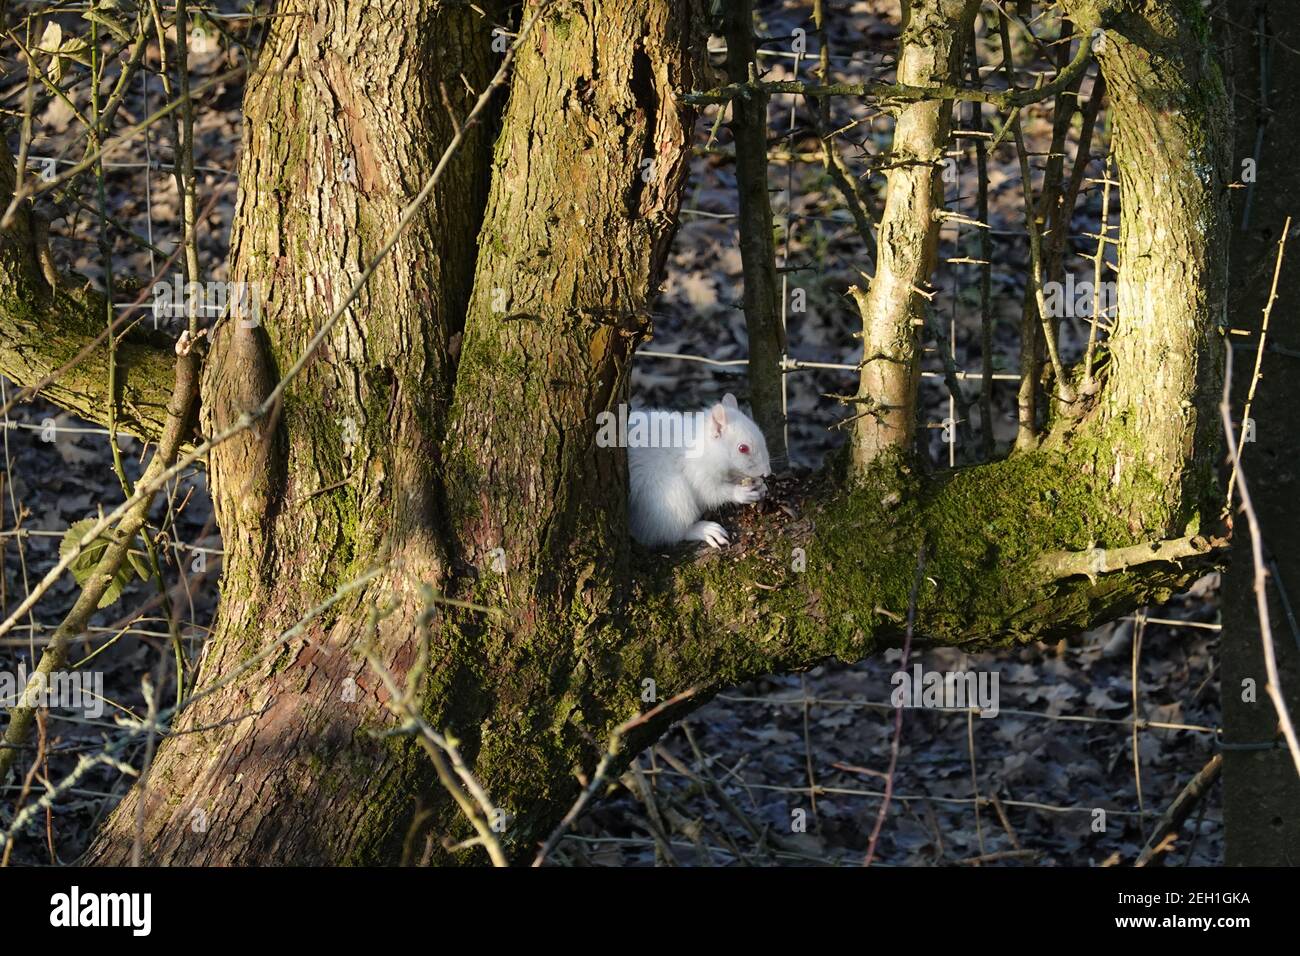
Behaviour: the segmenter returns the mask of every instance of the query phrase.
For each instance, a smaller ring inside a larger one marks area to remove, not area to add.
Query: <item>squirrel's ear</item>
[[[727,407],[723,404],[715,404],[711,411],[709,425],[709,433],[711,438],[718,438],[721,434],[727,422]]]
[[[722,399],[722,404],[728,408],[733,409],[738,409],[737,401],[732,393],[726,393]]]

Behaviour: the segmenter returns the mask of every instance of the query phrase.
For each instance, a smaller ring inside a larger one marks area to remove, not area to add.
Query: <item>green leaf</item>
[[[130,580],[130,571],[123,566],[110,582],[99,602],[97,607],[102,609],[116,602],[120,597],[125,585]]]
[[[56,84],[63,80],[67,61],[74,61],[86,66],[91,66],[90,46],[86,40],[76,36],[65,36],[58,22],[50,21],[45,28],[34,51],[50,56],[50,61],[45,68],[46,75]]]
[[[97,606],[103,608],[115,603],[120,597],[126,585],[137,575],[143,580],[149,580],[152,572],[143,553],[130,548],[124,561],[108,584]],[[78,585],[84,587],[99,564],[112,540],[107,533],[102,533],[82,549],[81,553],[68,565]],[[60,543],[60,558],[66,558],[75,551],[77,545],[97,522],[92,518],[73,523],[67,530]]]
[[[69,37],[58,47],[57,54],[60,58],[70,59],[88,67],[91,65],[91,51],[90,44],[85,40],[79,37]]]
[[[63,41],[61,25],[54,21],[50,21],[46,25],[41,38],[36,47],[37,51],[52,54],[57,52]]]
[[[147,554],[134,548],[128,551],[127,558],[131,566],[135,571],[136,575],[143,581],[148,581],[152,576],[152,569],[148,561]]]
[[[80,554],[72,561],[69,567],[78,583],[82,585],[98,563],[111,540],[102,533],[84,547]],[[65,559],[75,550],[77,545],[97,522],[92,517],[73,524],[68,528],[60,544],[60,558]]]
[[[98,23],[107,28],[120,41],[127,44],[133,37],[128,20],[114,10],[110,10],[110,5],[102,3],[98,8],[88,10],[83,13],[83,19]]]

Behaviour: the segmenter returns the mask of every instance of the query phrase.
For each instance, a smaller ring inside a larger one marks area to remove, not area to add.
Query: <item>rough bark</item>
[[[270,426],[213,450],[208,468],[225,551],[218,620],[201,659],[200,685],[208,685],[267,647],[306,612],[380,561],[395,568],[314,620],[301,641],[187,711],[180,731],[160,748],[146,795],[137,788],[109,820],[92,855],[103,862],[126,860],[135,836],[136,801],[143,800],[145,859],[157,863],[299,862],[377,858],[400,843],[408,798],[428,782],[403,779],[403,771],[427,766],[405,742],[371,735],[392,726],[377,679],[357,652],[367,643],[400,679],[415,657],[424,605],[414,598],[416,581],[439,587],[447,570],[438,497],[439,445],[450,395],[453,337],[462,324],[487,181],[488,131],[475,130],[434,194],[304,372],[293,382]],[[226,322],[214,336],[203,383],[203,432],[211,435],[258,402],[341,300],[390,232],[452,136],[454,117],[464,118],[475,98],[460,78],[481,91],[497,67],[488,20],[466,7],[414,0],[382,4],[301,0],[275,19],[245,99],[244,147],[232,245],[231,279],[254,284],[263,300],[261,327]],[[367,613],[374,605],[393,607],[380,626]],[[341,811],[326,821],[311,809],[332,802]],[[235,723],[197,732],[235,715],[252,715]]]
[[[1215,471],[1222,448],[1218,406],[1222,367],[1222,333],[1226,326],[1229,156],[1230,126],[1224,80],[1208,40],[1208,19],[1195,0],[1170,0],[1138,13],[1119,3],[1102,6],[1106,40],[1098,52],[1114,116],[1114,154],[1122,197],[1119,246],[1118,316],[1106,344],[1110,365],[1094,425],[1110,446],[1108,460],[1098,460],[1115,486],[1126,488],[1131,501],[1126,519],[1161,537],[1174,537],[1208,530],[1202,522],[1217,513]],[[1076,22],[1091,21],[1073,10]]]
[[[465,726],[478,748],[477,768],[516,821],[508,835],[515,852],[526,854],[576,792],[575,769],[591,763],[607,730],[635,711],[635,696],[613,691],[600,677],[617,657],[629,576],[625,453],[596,445],[596,415],[626,400],[632,348],[646,330],[648,299],[660,281],[685,178],[693,113],[680,98],[687,90],[710,81],[701,55],[704,26],[699,6],[659,0],[588,2],[572,7],[539,36],[540,55],[520,59],[498,149],[447,447],[449,506],[460,553],[477,577],[463,583],[477,601],[511,609],[507,627],[482,628],[480,619],[448,622],[449,631],[477,648],[477,680],[492,691]],[[505,309],[495,312],[489,297],[505,289]],[[641,174],[648,157],[656,173],[647,183]],[[496,574],[490,564],[494,551],[505,571]]]
[[[860,473],[888,452],[911,453],[916,427],[916,399],[920,375],[920,336],[925,324],[926,295],[937,261],[939,222],[935,214],[943,211],[942,155],[949,138],[952,102],[928,100],[899,107],[891,151],[897,167],[888,171],[875,271],[866,289],[851,289],[863,321],[863,358],[858,391],[852,411],[857,415],[850,443],[852,466]],[[957,82],[966,40],[979,5],[978,0],[914,0],[904,4],[905,16],[897,74],[897,82],[922,88]]]
[[[647,324],[646,302],[661,272],[685,169],[689,116],[676,97],[697,82],[686,58],[703,45],[688,41],[698,11],[676,3],[553,7],[517,59],[510,104],[495,152],[493,188],[481,233],[474,197],[488,162],[483,139],[456,161],[462,174],[437,192],[428,217],[407,236],[323,354],[291,388],[275,432],[212,458],[214,493],[227,551],[220,625],[204,655],[204,672],[216,678],[267,645],[301,613],[377,562],[397,563],[368,589],[313,621],[305,640],[190,711],[185,728],[210,726],[224,713],[255,711],[256,719],[174,738],[161,748],[145,808],[145,855],[153,862],[392,861],[407,836],[416,796],[430,790],[439,833],[453,828],[454,812],[435,788],[427,758],[405,737],[374,738],[370,732],[393,729],[382,688],[354,651],[366,640],[400,681],[412,665],[428,611],[416,583],[463,591],[511,611],[509,626],[489,629],[474,618],[438,617],[424,696],[429,723],[455,733],[501,801],[537,792],[544,815],[557,759],[572,752],[580,732],[555,725],[569,749],[559,749],[535,719],[565,669],[580,618],[610,599],[620,567],[600,559],[626,547],[622,454],[595,446],[595,412],[623,400],[630,349]],[[278,21],[263,59],[268,75],[250,88],[233,276],[268,284],[265,331],[228,328],[215,342],[204,404],[212,430],[264,394],[265,383],[298,350],[387,229],[450,133],[436,97],[436,82],[465,74],[480,89],[492,69],[488,31],[470,12],[414,2],[383,6],[312,3],[313,32],[300,38],[288,19]],[[124,860],[133,836],[136,794],[114,814],[91,856],[100,861]],[[465,315],[459,367],[449,367],[447,342]],[[349,457],[341,418],[353,416],[360,436]],[[343,150],[355,151],[356,187],[343,180]],[[348,676],[360,690],[354,703],[340,702]],[[315,819],[325,798],[336,808],[330,823]],[[195,834],[187,824],[202,809],[207,833]],[[295,85],[286,91],[274,71],[285,69]],[[361,94],[357,87],[369,76],[385,77]],[[491,574],[499,546],[504,574]]]

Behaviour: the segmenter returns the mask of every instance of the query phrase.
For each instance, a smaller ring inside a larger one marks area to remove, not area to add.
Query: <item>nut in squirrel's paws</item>
[[[765,483],[761,477],[747,477],[740,478],[737,483],[734,494],[736,503],[741,504],[751,504],[759,502],[765,497],[766,491]]]

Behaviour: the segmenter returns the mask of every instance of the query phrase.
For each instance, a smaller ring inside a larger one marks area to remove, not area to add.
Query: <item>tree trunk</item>
[[[1231,49],[1236,111],[1235,166],[1254,184],[1236,192],[1232,256],[1234,263],[1231,326],[1254,334],[1235,337],[1234,409],[1241,410],[1251,385],[1263,310],[1270,296],[1278,243],[1287,217],[1293,217],[1291,243],[1278,286],[1255,398],[1250,407],[1254,439],[1242,444],[1241,463],[1266,539],[1270,614],[1282,692],[1292,717],[1300,713],[1300,658],[1282,593],[1294,612],[1300,573],[1300,551],[1292,544],[1300,533],[1292,415],[1300,396],[1300,381],[1293,373],[1300,350],[1300,327],[1294,319],[1294,304],[1300,300],[1300,273],[1295,264],[1295,233],[1300,221],[1300,190],[1289,166],[1298,131],[1300,65],[1292,55],[1274,52],[1300,42],[1300,30],[1291,8],[1277,2],[1257,2],[1232,18],[1247,29],[1233,29]],[[1276,712],[1268,694],[1250,539],[1244,517],[1238,516],[1231,565],[1224,579],[1223,630],[1220,644],[1224,766],[1223,771],[1226,856],[1229,865],[1294,866],[1300,863],[1300,783],[1289,753],[1278,737]],[[1261,78],[1261,57],[1268,65]]]
[[[687,56],[696,12],[677,3],[586,4],[547,13],[515,64],[513,96],[496,146],[492,192],[481,232],[489,142],[480,131],[318,357],[290,388],[274,431],[214,450],[211,477],[226,553],[219,624],[202,658],[207,679],[230,673],[350,580],[379,565],[379,579],[314,619],[300,642],[187,711],[184,730],[211,726],[238,712],[250,720],[177,736],[160,750],[145,799],[144,846],[151,863],[371,862],[396,860],[416,810],[413,798],[435,786],[429,761],[408,737],[374,735],[395,728],[381,681],[356,652],[367,643],[400,682],[416,660],[426,613],[437,617],[423,693],[428,723],[456,734],[499,800],[527,795],[546,822],[573,791],[574,752],[589,745],[576,728],[565,729],[559,680],[582,681],[573,649],[601,616],[626,565],[602,559],[625,548],[625,465],[613,449],[596,448],[594,412],[624,400],[630,348],[648,326],[647,300],[661,273],[686,165],[689,118],[675,97],[697,83]],[[469,111],[460,72],[480,90],[496,67],[487,28],[473,11],[425,2],[311,5],[312,34],[300,37],[293,19],[277,19],[248,99],[232,276],[267,289],[262,330],[228,325],[214,343],[203,399],[206,433],[218,430],[260,400],[373,255],[453,133],[438,90],[444,83],[461,118]],[[419,595],[418,584],[511,609],[510,627],[487,629],[473,616],[436,615]],[[127,859],[134,836],[138,790],[113,814],[91,856],[102,863]],[[439,833],[462,828],[444,794],[432,793]],[[458,368],[450,347],[464,320]],[[319,815],[326,801],[340,811],[326,824]]]
[[[1096,422],[1110,449],[1097,463],[1132,502],[1126,519],[1159,536],[1208,532],[1216,523],[1222,495],[1214,478],[1222,450],[1219,404],[1226,308],[1228,208],[1230,122],[1224,79],[1208,42],[1208,21],[1197,0],[1173,0],[1145,16],[1118,13],[1098,53],[1114,115],[1113,151],[1122,194],[1119,245],[1118,317],[1106,344],[1110,367]]]
[[[614,728],[646,709],[647,680],[661,699],[697,691],[635,732],[622,759],[719,690],[764,674],[859,658],[900,640],[919,548],[929,556],[915,616],[929,643],[989,646],[1069,633],[1166,596],[1215,553],[1205,536],[1218,512],[1209,477],[1215,446],[1205,415],[1215,401],[1214,331],[1223,314],[1224,179],[1222,85],[1198,53],[1199,7],[1167,0],[1147,15],[1120,13],[1101,64],[1111,82],[1125,190],[1119,324],[1103,402],[1086,418],[1060,425],[1039,450],[931,479],[891,469],[863,472],[851,490],[825,474],[801,489],[801,518],[778,512],[750,521],[739,548],[666,560],[629,543],[624,452],[596,445],[596,415],[625,401],[630,360],[663,268],[686,170],[692,122],[683,94],[713,84],[703,64],[703,6],[660,0],[585,0],[551,7],[521,50],[495,151],[477,130],[421,214],[301,375],[271,423],[210,455],[211,481],[226,552],[219,619],[202,658],[201,697],[161,746],[147,779],[114,812],[89,855],[96,862],[125,862],[137,837],[149,864],[394,862],[423,835],[473,835],[390,705],[394,697],[363,655],[414,686],[426,724],[451,735],[510,823],[500,836],[511,858],[529,858],[589,777]],[[262,399],[361,272],[452,135],[439,81],[459,117],[469,109],[460,74],[481,90],[495,66],[487,24],[469,8],[418,0],[376,4],[310,0],[307,18],[275,18],[248,100],[231,278],[258,284],[264,300],[262,327],[223,326],[208,357],[201,405],[208,435]],[[434,858],[481,862],[474,847]],[[807,569],[791,570],[794,548],[803,549]]]
[[[739,241],[743,275],[743,303],[746,321],[751,410],[765,437],[771,458],[779,473],[788,461],[782,360],[787,349],[775,259],[775,244],[768,178],[768,94],[752,87],[747,94],[729,104],[736,160]],[[724,6],[723,17],[727,46],[726,69],[730,83],[748,83],[751,69],[758,76],[752,0],[734,0]]]
[[[399,678],[414,659],[422,607],[411,599],[417,581],[441,587],[448,573],[438,489],[439,452],[452,380],[452,340],[463,322],[487,184],[489,131],[474,131],[436,191],[302,374],[267,427],[213,450],[209,462],[211,489],[225,548],[220,611],[201,660],[201,685],[230,674],[347,583],[380,562],[392,565],[367,587],[313,619],[300,641],[187,710],[180,733],[160,749],[146,789],[137,787],[111,818],[91,855],[104,863],[127,860],[135,834],[136,802],[144,799],[144,859],[158,864],[379,860],[400,845],[410,797],[430,784],[405,738],[377,739],[370,731],[392,728],[377,679],[356,651],[368,641]],[[340,302],[389,234],[454,133],[450,110],[463,119],[475,100],[459,76],[481,91],[497,67],[488,24],[468,7],[412,0],[381,4],[313,0],[296,5],[307,17],[276,17],[246,95],[240,190],[232,236],[231,280],[251,283],[262,295],[262,325],[226,322],[213,339],[202,390],[203,433],[215,433],[258,404]],[[390,603],[394,611],[375,626],[366,609]],[[326,821],[315,811],[329,801],[348,810]],[[248,719],[202,731],[238,714]]]
[[[863,356],[851,443],[852,467],[860,474],[888,453],[911,457],[916,428],[918,387],[920,380],[921,333],[926,323],[926,294],[937,263],[939,217],[945,208],[941,173],[951,125],[952,101],[927,100],[899,107],[891,151],[894,167],[888,173],[875,272],[865,289],[850,289],[863,320]],[[955,83],[959,77],[967,39],[980,4],[976,0],[905,0],[897,82],[920,87]]]

